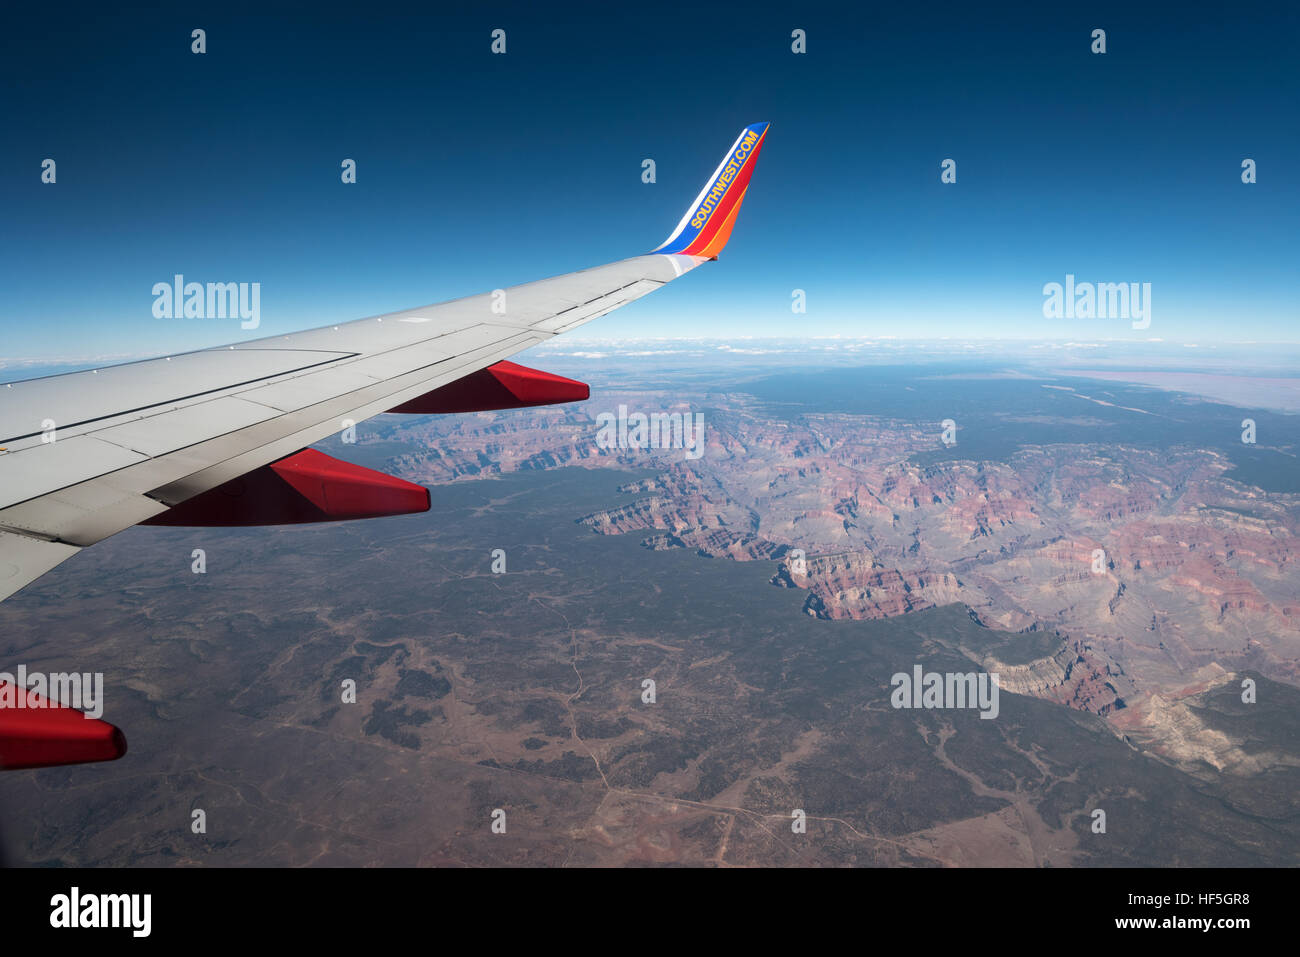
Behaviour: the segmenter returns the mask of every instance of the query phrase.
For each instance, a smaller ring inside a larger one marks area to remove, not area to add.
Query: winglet
[[[758,123],[745,127],[695,201],[688,209],[673,233],[654,253],[692,255],[715,259],[727,242],[746,191],[769,124]]]

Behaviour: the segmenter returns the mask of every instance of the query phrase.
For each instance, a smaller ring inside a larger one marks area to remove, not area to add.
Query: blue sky
[[[1167,340],[1298,339],[1300,273],[1299,14],[1243,9],[1215,14],[1096,5],[953,10],[928,4],[887,10],[802,3],[744,7],[736,15],[642,4],[622,11],[530,4],[400,13],[378,5],[268,17],[203,6],[146,13],[11,14],[0,43],[5,99],[0,165],[0,271],[5,357],[83,357],[159,354],[300,329],[466,295],[638,254],[662,242],[744,123],[773,123],[732,242],[715,263],[578,333],[603,336],[859,335],[1057,338],[1158,336]],[[1042,286],[1072,273],[1081,281],[1152,283],[1152,327],[1138,333],[1124,321],[1044,319]],[[234,319],[155,319],[151,287],[179,272],[189,280],[261,283],[261,328],[245,332]],[[1092,28],[1107,29],[1107,54],[1089,53]],[[207,29],[208,53],[190,54],[192,28]],[[40,184],[40,161],[57,160],[58,184]],[[488,52],[494,27],[507,30],[507,55]],[[1240,183],[1242,158],[1257,160],[1259,183]],[[792,289],[807,290],[808,314],[790,314]],[[358,184],[339,182],[344,157],[358,161]],[[808,54],[790,53],[790,31],[807,30]],[[940,161],[957,160],[957,184],[940,184]],[[657,161],[657,183],[641,183],[642,159]]]

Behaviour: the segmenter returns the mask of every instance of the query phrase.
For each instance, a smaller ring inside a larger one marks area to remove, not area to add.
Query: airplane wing
[[[491,293],[331,326],[167,357],[12,383],[0,390],[0,601],[84,548],[135,524],[208,525],[266,524],[365,517],[428,509],[428,493],[418,486],[329,458],[306,447],[365,419],[388,411],[456,411],[536,405],[587,397],[585,385],[502,361],[640,298],[718,255],[729,237],[767,130],[764,122],[746,127],[667,241],[652,253]]]
[[[88,546],[136,524],[200,526],[260,525],[338,520],[426,511],[431,503],[426,488],[332,458],[308,446],[372,416],[388,412],[436,413],[523,407],[587,399],[586,384],[507,362],[508,357],[633,302],[718,255],[730,235],[769,124],[746,126],[671,236],[652,253],[495,292],[332,326],[140,362],[5,384],[0,394],[0,601]],[[116,759],[126,751],[120,730],[54,700],[44,700],[0,676],[0,770]]]

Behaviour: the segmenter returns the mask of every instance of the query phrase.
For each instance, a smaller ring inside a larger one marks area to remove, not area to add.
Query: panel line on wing
[[[131,415],[175,403],[183,402],[261,382],[295,373],[302,373],[334,362],[357,357],[360,353],[334,353],[333,358],[287,371],[282,371],[178,397],[173,397],[130,409],[121,410],[98,416],[60,425],[59,430],[64,431],[127,415]],[[43,430],[38,430],[27,434],[0,439],[0,444],[12,443],[42,436]]]

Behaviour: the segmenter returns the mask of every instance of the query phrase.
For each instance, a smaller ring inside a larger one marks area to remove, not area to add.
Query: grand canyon
[[[1035,365],[937,359],[927,364],[766,364],[761,357],[681,364],[670,355],[627,359],[594,378],[591,401],[563,407],[439,417],[390,416],[364,424],[354,445],[332,440],[326,450],[433,488],[431,514],[337,527],[262,530],[130,530],[66,566],[0,609],[10,650],[45,662],[102,662],[133,752],[116,766],[10,775],[0,784],[9,854],[43,863],[233,863],[1142,865],[1299,863],[1300,575],[1296,566],[1299,431],[1288,413]],[[998,721],[954,711],[899,711],[889,707],[889,676],[914,666],[998,674],[1004,700]],[[705,416],[704,455],[597,442],[597,416],[618,408]],[[88,796],[115,787],[123,819],[109,821]],[[214,832],[198,839],[185,827],[191,807],[206,807]],[[212,556],[209,575],[191,576],[186,555],[198,543]],[[581,357],[555,357],[556,372],[590,374]],[[359,702],[340,705],[337,686],[355,679]],[[512,820],[505,836],[488,826],[499,809]],[[1255,423],[1258,441],[1242,442],[1243,418]],[[791,832],[793,812],[806,814],[806,832]],[[77,594],[76,614],[56,599]]]

